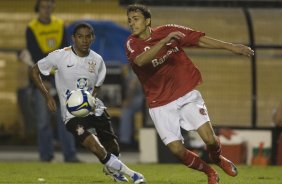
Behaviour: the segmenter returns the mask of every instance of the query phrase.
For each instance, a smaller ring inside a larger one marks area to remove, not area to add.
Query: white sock
[[[123,174],[125,174],[131,177],[134,175],[135,171],[134,171],[129,168],[116,157],[115,155],[111,154],[111,156],[107,163],[104,164],[112,170],[119,172]]]

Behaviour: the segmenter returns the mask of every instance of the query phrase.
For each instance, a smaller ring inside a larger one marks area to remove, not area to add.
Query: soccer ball
[[[73,115],[77,117],[83,117],[88,115],[92,110],[94,106],[94,97],[87,91],[80,89],[75,90],[71,91],[67,97],[66,104],[67,110]]]

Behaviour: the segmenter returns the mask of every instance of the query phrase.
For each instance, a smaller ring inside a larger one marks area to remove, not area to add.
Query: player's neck
[[[85,57],[89,55],[90,50],[86,51],[81,51],[76,48],[74,44],[72,47],[73,52],[78,56],[81,57]]]
[[[144,40],[148,39],[151,35],[151,31],[152,33],[151,27],[147,27],[144,32],[139,35],[139,38],[143,40]]]

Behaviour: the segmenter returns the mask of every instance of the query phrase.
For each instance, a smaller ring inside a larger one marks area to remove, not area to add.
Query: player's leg
[[[66,124],[67,128],[75,137],[81,144],[95,155],[96,155],[100,162],[112,170],[116,172],[121,172],[119,173],[125,174],[131,177],[135,183],[140,183],[145,182],[145,181],[144,177],[140,174],[130,169],[123,163],[114,155],[110,153],[108,153],[104,147],[100,142],[98,138],[95,134],[96,129],[92,127],[89,127],[89,126],[93,120],[93,115],[92,117],[91,115],[83,118],[74,118],[72,119]]]
[[[187,149],[185,147],[182,141],[183,139],[180,128],[181,123],[182,119],[179,113],[179,104],[177,100],[164,106],[155,108],[149,109],[150,115],[154,123],[158,133],[160,137],[164,143],[175,156],[185,165],[190,168],[203,172],[208,176],[209,184],[217,184],[218,180],[218,176],[216,172],[209,165],[199,158],[199,156]]]
[[[117,157],[119,160],[120,155],[119,148],[119,146],[116,139],[112,138],[114,139],[108,140],[101,142],[103,146],[104,146],[107,151],[107,152],[111,153]],[[112,170],[105,165],[103,169],[103,172],[107,175],[113,178],[115,180],[113,181],[122,182],[128,182],[128,180],[122,173],[118,172],[116,172]]]
[[[119,157],[120,152],[120,148],[118,143],[117,141],[117,137],[113,129],[110,116],[108,114],[105,110],[104,113],[100,116],[98,116],[92,117],[96,119],[94,120],[93,121],[93,126],[95,126],[97,135],[100,141],[107,151],[113,154],[118,157]]]
[[[121,156],[120,155],[120,151],[119,146],[117,140],[113,138],[113,139],[105,141],[101,141],[102,145],[104,146],[108,153],[109,152],[113,154],[117,157]]]
[[[105,111],[102,115],[103,116],[96,117],[95,125],[97,134],[101,143],[107,151],[107,152],[111,153],[117,157],[118,159],[120,155],[120,151],[118,143],[116,139],[117,137],[114,133],[113,129],[111,124],[110,117]],[[119,172],[116,172],[112,170],[105,165],[103,169],[103,172],[114,179],[114,181],[121,182],[128,182],[128,180],[124,175]]]
[[[119,158],[120,153],[119,146],[117,142],[117,137],[114,132],[111,122],[111,118],[110,117],[106,111],[105,110],[102,116],[92,116],[93,120],[93,126],[95,126],[96,132],[99,139],[102,144],[106,149],[109,152],[113,154],[118,158]],[[123,172],[117,172],[113,170],[106,165],[105,164],[104,171],[105,173],[113,177],[115,181],[126,182],[128,181]],[[130,176],[134,182],[135,183],[140,183],[145,182],[145,180],[142,174],[135,172],[134,176]]]
[[[221,151],[221,146],[220,142],[218,138],[214,133],[213,129],[210,122],[208,122],[199,127],[198,130],[197,130],[200,136],[206,144],[207,145],[207,149],[209,153],[210,159],[216,164],[224,170],[228,175],[232,176],[236,176],[238,173],[236,166],[229,160],[222,156]]]
[[[209,123],[210,119],[208,113],[205,103],[199,91],[194,90],[184,96],[186,97],[179,103],[181,108],[180,111],[181,117],[183,120],[180,126],[186,130],[196,130],[200,136],[206,144],[208,148],[209,154],[213,161],[225,171],[228,175],[235,176],[237,175],[237,169],[234,164],[225,158],[221,154],[221,147],[219,141],[216,137],[212,128],[211,124]]]
[[[115,173],[116,172],[128,175],[130,177],[131,177],[135,184],[136,183],[144,183],[145,181],[144,177],[141,174],[134,171],[129,168],[116,157],[115,155],[109,153],[108,154],[106,150],[99,141],[97,137],[93,134],[91,134],[87,136],[82,143],[82,145],[88,149],[97,156],[101,163],[102,163],[109,169]]]
[[[183,103],[187,103],[188,104],[182,106],[181,111],[181,116],[184,121],[182,122],[189,122],[188,124],[184,123],[182,127],[187,130],[197,130],[198,133],[207,146],[211,160],[223,169],[228,175],[232,176],[236,176],[237,174],[237,169],[233,163],[225,158],[221,155],[221,146],[219,140],[216,136],[211,125],[210,120],[207,109],[205,105],[205,103],[199,91],[195,90],[191,92],[190,91],[191,95],[190,103],[188,103],[184,99]]]
[[[209,184],[217,184],[219,180],[218,174],[217,174],[215,170],[211,167],[196,154],[189,150],[185,148],[181,140],[177,140],[167,144],[167,146],[172,153],[185,165],[190,168],[196,170],[200,171],[205,173],[208,177]]]

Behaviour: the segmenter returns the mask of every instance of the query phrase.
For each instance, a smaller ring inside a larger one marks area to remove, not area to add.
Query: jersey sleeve
[[[204,32],[196,31],[190,28],[183,26],[171,24],[172,25],[166,25],[166,27],[171,31],[169,32],[179,31],[185,34],[185,37],[179,40],[178,43],[181,47],[185,47],[196,46],[198,45],[199,38],[205,35],[205,33]]]
[[[141,53],[138,52],[138,48],[137,45],[139,44],[134,44],[134,40],[133,38],[129,38],[126,43],[126,53],[127,59],[131,62],[133,62],[136,57]]]
[[[101,56],[100,60],[101,58],[101,63],[98,70],[98,79],[95,85],[95,87],[99,87],[102,86],[103,83],[105,79],[106,73],[106,68],[104,60],[103,60]]]
[[[60,57],[60,51],[58,50],[52,52],[42,59],[38,61],[38,67],[41,73],[46,76],[49,75],[50,75],[52,69],[58,68],[57,67],[57,65],[59,61]]]

